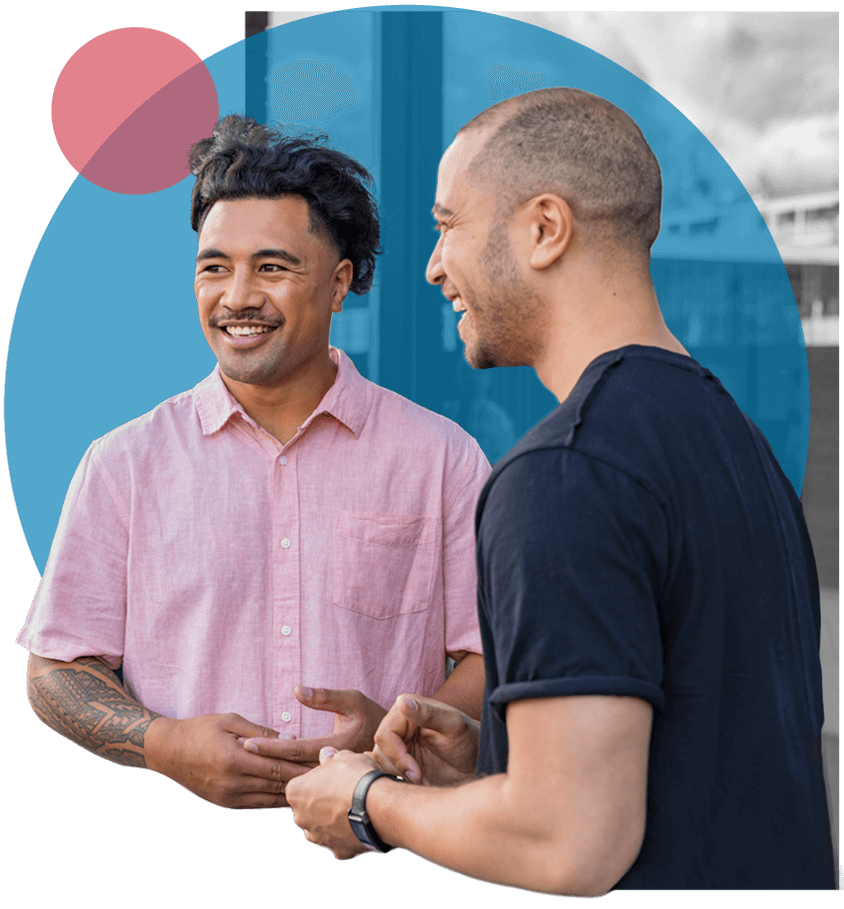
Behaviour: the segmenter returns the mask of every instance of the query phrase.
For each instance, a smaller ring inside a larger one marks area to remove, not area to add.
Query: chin
[[[483,370],[493,368],[499,366],[500,364],[488,358],[480,359],[467,356],[466,359],[470,367],[479,370]]]
[[[497,359],[487,347],[482,343],[475,336],[471,336],[467,339],[461,335],[464,345],[464,356],[469,366],[474,369],[487,369],[498,365]]]
[[[487,351],[482,349],[476,348],[471,349],[467,346],[464,351],[466,362],[474,369],[487,369],[502,365],[494,356]]]
[[[278,380],[277,369],[261,365],[249,367],[242,364],[232,364],[218,361],[223,375],[236,382],[247,385],[270,385],[277,384]]]

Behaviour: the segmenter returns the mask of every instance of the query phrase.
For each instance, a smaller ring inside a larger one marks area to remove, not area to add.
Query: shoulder
[[[707,371],[689,358],[650,348],[632,347],[602,355],[588,367],[567,399],[523,437],[496,465],[481,504],[494,489],[496,497],[521,496],[525,490],[545,483],[553,496],[580,495],[578,487],[601,482],[635,484],[662,501],[667,457],[685,422],[701,413],[695,395],[709,393],[702,385]]]
[[[449,460],[469,462],[474,465],[483,465],[488,473],[489,465],[476,440],[455,422],[413,402],[397,393],[365,380],[370,387],[372,403],[366,429],[392,444],[419,452],[440,452]]]
[[[200,430],[194,399],[196,388],[176,395],[162,402],[151,410],[117,427],[94,441],[89,448],[89,452],[94,461],[108,464],[128,460],[141,460],[164,452],[176,437],[182,436],[192,428]]]

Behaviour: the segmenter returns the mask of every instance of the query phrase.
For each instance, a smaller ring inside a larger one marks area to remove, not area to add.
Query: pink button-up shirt
[[[490,467],[474,440],[453,423],[363,379],[344,353],[332,350],[339,374],[319,406],[284,447],[256,424],[230,395],[217,371],[195,387],[91,444],[70,486],[47,566],[19,642],[41,656],[68,661],[84,655],[104,656],[112,667],[122,663],[126,687],[148,708],[173,718],[234,711],[255,722],[302,737],[330,734],[334,715],[303,708],[292,695],[294,685],[358,689],[385,707],[403,690],[432,694],[443,682],[446,651],[481,651],[477,620],[473,521],[475,504]]]

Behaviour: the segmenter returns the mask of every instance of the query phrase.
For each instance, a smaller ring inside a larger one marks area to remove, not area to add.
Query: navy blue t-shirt
[[[497,464],[479,500],[477,515],[480,620],[487,674],[478,773],[505,772],[507,767],[506,704],[515,700],[585,694],[629,695],[648,700],[654,709],[648,772],[646,832],[640,855],[618,888],[826,888],[835,886],[828,816],[817,744],[823,720],[819,648],[820,619],[817,575],[800,503],[761,433],[739,410],[718,379],[692,359],[656,348],[632,346],[600,356],[589,366],[568,398]]]

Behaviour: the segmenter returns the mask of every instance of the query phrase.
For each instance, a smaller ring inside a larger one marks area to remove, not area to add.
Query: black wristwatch
[[[373,770],[366,773],[357,784],[353,794],[352,805],[348,812],[348,817],[352,830],[360,841],[365,845],[377,851],[384,853],[389,852],[393,847],[383,842],[374,829],[367,814],[365,805],[367,792],[372,783],[377,779],[384,776],[399,782],[404,782],[400,778],[379,770]]]

